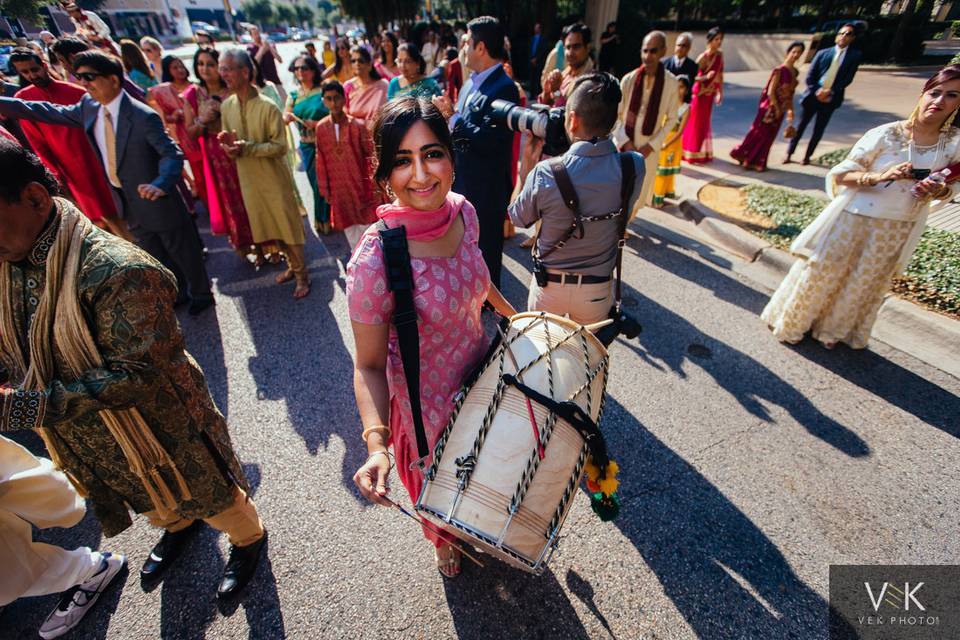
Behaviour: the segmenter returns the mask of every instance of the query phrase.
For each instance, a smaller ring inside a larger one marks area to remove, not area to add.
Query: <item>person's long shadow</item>
[[[352,481],[353,473],[365,460],[365,448],[359,438],[360,422],[352,393],[344,394],[344,382],[353,379],[353,361],[329,304],[341,286],[338,262],[315,240],[307,238],[307,261],[310,266],[311,292],[305,299],[296,302],[292,297],[293,283],[278,285],[273,282],[278,269],[248,276],[220,286],[220,294],[233,297],[245,323],[256,354],[249,359],[248,366],[256,385],[257,400],[284,400],[288,419],[296,432],[302,438],[308,453],[314,456],[329,446],[331,437],[335,435],[345,441],[346,451],[342,463],[342,483],[349,493],[361,501]]]
[[[635,341],[618,340],[621,344],[635,353],[644,361],[660,371],[665,366],[680,378],[686,377],[683,367],[688,362],[699,367],[711,376],[718,385],[732,395],[748,413],[768,423],[775,421],[763,403],[778,405],[811,434],[852,457],[862,457],[869,454],[869,447],[856,433],[822,413],[807,398],[765,366],[746,354],[702,332],[685,318],[658,304],[624,282],[623,287],[624,300],[632,302],[626,307],[633,310],[644,328],[639,337],[639,346]]]
[[[815,638],[826,629],[828,603],[797,576],[775,544],[741,511],[689,463],[661,441],[616,400],[609,396],[602,424],[611,450],[634,453],[633,459],[625,459],[620,471],[622,511],[614,523],[639,551],[697,637],[707,640],[733,638]]]
[[[178,314],[188,351],[200,366],[210,392],[218,409],[227,419],[229,407],[229,382],[221,333],[216,306],[197,317],[192,317],[183,312]]]
[[[796,346],[785,346],[822,367],[894,405],[925,422],[960,439],[960,425],[956,417],[960,412],[960,398],[930,381],[872,351],[841,348],[831,351],[824,348],[814,341],[808,340]],[[718,299],[737,306],[758,316],[756,322],[760,324],[759,314],[769,300],[769,296],[743,284],[733,277],[696,259],[692,259],[659,237],[649,237],[641,231],[641,235],[630,235],[626,246],[645,261],[667,272],[713,292]]]
[[[488,556],[482,556],[485,566],[480,570],[464,559],[463,574],[459,579],[443,581],[447,601],[458,638],[515,639],[553,638],[577,639],[590,637],[557,578],[549,568],[541,575],[537,576],[508,566]],[[490,611],[496,611],[496,624],[491,624]]]

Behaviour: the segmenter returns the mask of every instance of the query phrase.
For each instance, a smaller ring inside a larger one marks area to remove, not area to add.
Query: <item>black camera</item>
[[[499,124],[505,124],[510,130],[518,132],[528,131],[533,135],[544,140],[543,154],[551,156],[560,156],[568,150],[570,145],[564,126],[564,108],[551,108],[545,105],[536,104],[529,108],[522,107],[508,100],[494,100],[491,104],[491,120]]]
[[[638,321],[615,304],[610,310],[609,317],[613,322],[597,331],[595,335],[605,347],[609,347],[620,334],[627,339],[636,339],[643,328]]]

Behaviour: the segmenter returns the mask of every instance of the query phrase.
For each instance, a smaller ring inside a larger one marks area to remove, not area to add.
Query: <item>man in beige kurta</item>
[[[642,56],[643,65],[625,75],[621,81],[622,97],[618,112],[618,120],[613,131],[614,142],[622,150],[634,150],[644,156],[646,171],[642,191],[631,217],[635,216],[641,207],[650,205],[652,200],[652,189],[657,170],[659,153],[665,138],[677,123],[679,103],[676,77],[664,68],[660,61],[666,50],[666,38],[663,32],[655,31],[648,34],[643,41]],[[630,104],[634,100],[634,90],[640,91],[641,87],[637,86],[641,78],[643,83],[639,106],[635,113],[631,113]],[[657,78],[662,72],[663,82],[659,103],[651,106],[651,98],[655,98]],[[652,131],[644,131],[648,110],[655,107],[656,112]],[[632,137],[627,130],[632,128]]]
[[[304,254],[305,237],[292,176],[286,163],[288,147],[282,114],[278,107],[252,85],[252,61],[245,51],[231,48],[221,55],[219,69],[224,82],[233,93],[221,105],[222,132],[218,136],[225,152],[236,160],[241,191],[250,222],[254,241],[258,243],[277,241],[287,257],[289,268],[277,277],[278,284],[296,279],[295,298],[301,298],[309,294],[309,281]]]

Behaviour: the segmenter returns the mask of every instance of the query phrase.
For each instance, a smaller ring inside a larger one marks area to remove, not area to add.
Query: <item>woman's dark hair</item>
[[[495,18],[491,16],[482,16],[472,20],[467,24],[467,28],[472,38],[474,47],[481,42],[484,44],[490,57],[497,61],[503,58],[505,51],[504,41],[505,31],[502,24]]]
[[[944,83],[955,80],[960,80],[960,64],[951,64],[945,66],[938,71],[935,75],[928,79],[923,88],[922,94]]]
[[[682,74],[676,76],[678,83],[683,83],[685,87],[689,92],[691,85],[691,80],[688,75]]]
[[[161,61],[161,67],[162,73],[161,78],[161,82],[168,83],[174,81],[171,71],[171,69],[174,63],[179,61],[179,58],[173,55],[165,55]]]
[[[411,127],[416,123],[422,121],[430,128],[453,162],[453,145],[447,121],[430,99],[405,96],[386,103],[379,111],[375,118],[373,129],[373,136],[377,157],[377,166],[374,176],[375,181],[382,185],[388,181],[396,162],[396,158],[401,142]]]
[[[337,39],[334,49],[335,55],[334,74],[339,76],[343,66],[343,60],[338,51],[342,48],[350,52],[350,43],[349,39],[345,37],[342,37]]]
[[[805,49],[805,44],[801,41],[797,40],[790,43],[786,51],[789,52],[796,47],[799,47],[801,50],[801,54]]]
[[[422,76],[426,70],[426,62],[417,46],[410,42],[408,42],[400,45],[397,51],[398,55],[400,51],[406,52],[412,59],[418,63],[419,73]]]
[[[377,80],[381,79],[380,74],[372,64],[373,58],[370,51],[366,46],[360,45],[353,45],[350,50],[351,55],[357,55],[370,65],[369,73],[372,80]]]
[[[136,70],[151,78],[155,77],[149,66],[148,61],[137,43],[128,39],[121,39],[120,44],[121,58],[123,62],[123,66],[129,74]]]
[[[394,58],[396,56],[399,46],[399,42],[397,36],[391,31],[384,31],[381,35],[381,45],[378,53],[381,65],[391,65],[395,62],[386,60],[386,52],[383,43],[384,39],[391,41]]]
[[[201,77],[198,71],[198,64],[199,60],[202,55],[208,55],[212,57],[217,66],[219,62],[219,51],[211,47],[199,47],[194,55],[193,62],[193,69],[194,75],[197,79],[199,85],[209,90],[204,81]]]
[[[320,86],[322,79],[322,69],[317,59],[304,52],[293,61],[295,66],[301,59],[305,64],[313,73],[313,88]]]
[[[88,67],[100,74],[106,76],[116,76],[122,83],[124,68],[120,60],[116,57],[98,50],[86,50],[76,55],[73,62],[73,66],[74,70],[84,67]]]
[[[445,56],[446,60],[450,61],[454,60],[458,58],[458,51],[456,47],[448,47],[445,52]]]
[[[24,47],[17,47],[11,53],[9,59],[9,67],[13,72],[13,63],[18,62],[34,62],[40,65],[44,63],[43,59],[32,49]]]
[[[723,35],[723,32],[719,26],[715,26],[707,32],[706,37],[708,43],[715,39],[717,37]]]
[[[54,176],[34,153],[21,147],[19,143],[0,137],[0,175],[4,175],[4,180],[0,182],[0,199],[8,203],[14,203],[20,201],[24,188],[33,181],[43,185],[51,195],[57,195],[59,191],[59,184]]]

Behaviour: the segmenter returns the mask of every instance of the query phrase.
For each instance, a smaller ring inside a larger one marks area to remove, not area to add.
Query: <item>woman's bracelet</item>
[[[381,454],[386,455],[390,464],[391,470],[395,465],[395,456],[387,450],[385,449],[374,452],[368,456],[364,464],[368,462],[374,457]]]
[[[877,182],[873,180],[873,175],[868,172],[862,172],[857,180],[857,184],[861,186],[876,186]]]
[[[373,425],[364,429],[361,436],[365,443],[366,442],[370,433],[378,432],[381,433],[384,442],[388,441],[392,432],[389,426],[381,425]]]

